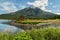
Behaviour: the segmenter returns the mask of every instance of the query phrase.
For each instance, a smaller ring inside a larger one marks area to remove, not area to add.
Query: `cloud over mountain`
[[[34,7],[37,7],[45,11],[52,12],[51,10],[47,10],[46,8],[48,5],[48,0],[36,0],[33,2],[28,2],[26,3]]]
[[[33,2],[28,2],[28,4],[34,6],[32,7],[37,7],[42,9],[43,10],[47,9],[44,7],[48,6],[48,0],[36,0]]]

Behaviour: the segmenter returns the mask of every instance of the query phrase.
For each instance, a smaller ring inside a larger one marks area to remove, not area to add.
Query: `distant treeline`
[[[51,19],[60,19],[60,15],[56,15],[54,16],[49,17],[45,16],[47,17],[41,16],[43,17],[39,17],[31,16],[33,17],[29,16],[24,16],[24,19],[46,19],[44,20]],[[0,19],[9,19],[16,20],[20,20],[20,16],[10,15],[0,15]]]

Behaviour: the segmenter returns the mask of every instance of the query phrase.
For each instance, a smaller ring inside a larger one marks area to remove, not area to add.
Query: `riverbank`
[[[32,29],[32,28],[36,28],[39,29],[39,28],[43,28],[43,27],[50,27],[50,26],[54,26],[57,27],[57,26],[60,26],[60,21],[59,20],[44,20],[44,21],[40,21],[41,23],[38,23],[38,24],[21,24],[21,23],[18,23],[16,21],[11,21],[10,23],[7,24],[12,25],[18,27],[18,28],[24,29],[24,30]],[[32,21],[29,21],[29,22],[32,22]],[[45,24],[44,21],[46,22]],[[26,22],[26,21],[25,21]],[[42,23],[43,22],[43,23]]]
[[[60,19],[56,19],[50,20],[51,19],[47,20],[43,20],[39,19],[40,20],[34,19],[36,20],[32,19],[27,19],[25,20],[21,21],[23,20],[16,21],[17,23],[24,22],[35,22],[40,23],[38,22],[43,23],[60,23]]]
[[[39,30],[39,28],[48,27],[52,25],[52,26],[56,26],[60,25],[60,21],[58,20],[36,20],[32,21],[34,20],[27,21],[29,20],[25,21],[25,20],[21,22],[35,22],[39,21],[38,24],[25,24],[19,23],[15,21],[8,22],[7,24],[15,26],[22,29],[26,30],[34,28],[38,28]],[[40,23],[39,24],[39,22],[40,22]]]
[[[4,24],[8,24],[16,27],[19,28],[26,30],[31,30],[33,28],[41,28],[37,26],[39,25],[35,24],[23,24],[15,23],[15,21],[11,21],[9,22],[4,22]],[[47,24],[49,23],[42,23],[38,26],[42,26]],[[39,23],[38,22],[38,24],[39,24]]]

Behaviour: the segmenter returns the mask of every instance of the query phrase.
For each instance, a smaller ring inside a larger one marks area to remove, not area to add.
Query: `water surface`
[[[4,20],[0,19],[0,32],[15,32],[22,31],[22,29],[16,27],[11,25],[5,24],[2,23],[5,22],[10,22],[12,20]]]

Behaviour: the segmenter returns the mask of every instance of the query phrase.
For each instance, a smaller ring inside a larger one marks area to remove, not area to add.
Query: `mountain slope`
[[[25,18],[35,19],[33,18],[39,19],[37,18],[42,19],[55,19],[57,17],[55,16],[59,16],[58,15],[48,12],[42,10],[38,8],[34,8],[28,7],[30,8],[27,8],[20,10],[19,11],[8,14],[6,14],[0,15],[0,18],[11,19],[16,18],[16,19],[20,17],[22,15],[24,15]]]

